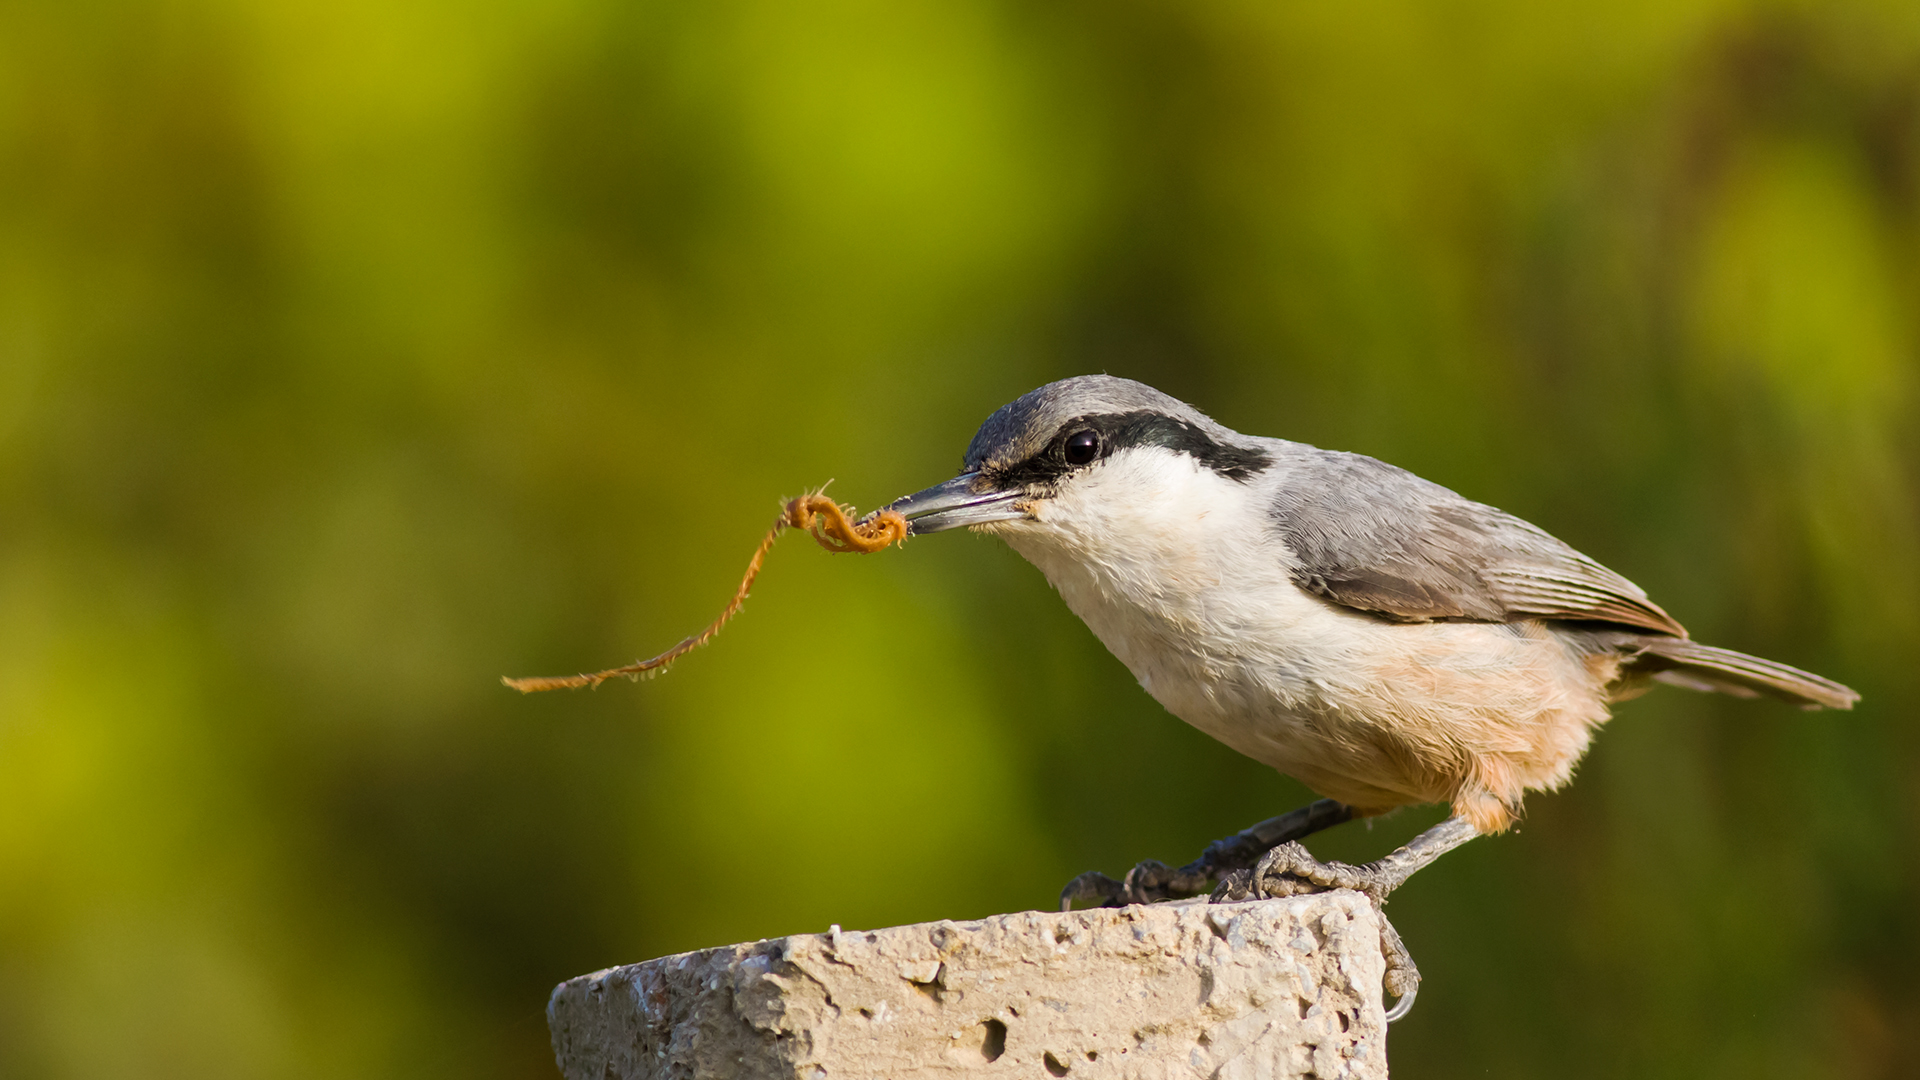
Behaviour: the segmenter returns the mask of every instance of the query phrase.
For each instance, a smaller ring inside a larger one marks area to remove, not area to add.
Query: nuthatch
[[[1636,585],[1531,524],[1370,457],[1233,432],[1184,403],[1134,380],[1086,375],[1046,385],[995,411],[970,442],[960,476],[892,503],[918,535],[964,526],[998,536],[1040,569],[1074,612],[1170,713],[1244,754],[1299,779],[1326,799],[1213,844],[1202,859],[1179,870],[1144,862],[1124,882],[1083,874],[1062,895],[1117,903],[1196,894],[1219,878],[1218,899],[1356,887],[1378,900],[1435,857],[1479,834],[1503,832],[1518,817],[1524,792],[1562,787],[1613,702],[1645,689],[1648,680],[1748,697],[1766,695],[1808,708],[1850,708],[1859,695],[1841,684],[1782,664],[1698,643]],[[1453,815],[1381,861],[1361,867],[1317,862],[1293,841],[1319,828],[1409,804],[1449,802]],[[1418,978],[1389,927],[1389,988],[1405,1011]]]

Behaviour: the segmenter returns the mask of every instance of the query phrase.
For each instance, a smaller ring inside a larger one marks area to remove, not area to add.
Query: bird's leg
[[[1251,871],[1236,871],[1225,876],[1212,896],[1215,902],[1289,896],[1335,889],[1353,889],[1368,896],[1378,910],[1389,894],[1419,870],[1442,855],[1480,834],[1464,818],[1452,817],[1430,828],[1381,860],[1361,866],[1315,860],[1298,842],[1284,842],[1265,853]],[[1386,1016],[1389,1022],[1400,1020],[1411,1008],[1421,976],[1401,938],[1381,910],[1382,950],[1387,965],[1382,988],[1398,1000]]]
[[[1289,813],[1271,818],[1210,844],[1198,860],[1176,869],[1154,860],[1141,862],[1120,881],[1093,870],[1078,876],[1061,891],[1061,910],[1070,910],[1076,900],[1098,900],[1105,907],[1203,895],[1211,891],[1215,882],[1235,871],[1250,871],[1269,850],[1349,820],[1355,815],[1351,807],[1330,799],[1323,799]]]
[[[1284,842],[1267,851],[1251,871],[1227,874],[1213,895],[1216,900],[1281,897],[1337,889],[1350,889],[1364,893],[1378,904],[1419,870],[1442,855],[1480,834],[1465,818],[1451,817],[1427,830],[1382,859],[1360,866],[1337,862],[1319,862],[1297,842]]]

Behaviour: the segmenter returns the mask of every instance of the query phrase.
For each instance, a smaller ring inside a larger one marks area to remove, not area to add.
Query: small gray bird
[[[1124,882],[1083,874],[1062,896],[1122,903],[1198,894],[1217,878],[1224,898],[1358,887],[1379,901],[1415,870],[1475,835],[1505,831],[1520,813],[1524,792],[1562,787],[1613,702],[1643,690],[1649,680],[1749,697],[1763,694],[1808,708],[1850,708],[1859,695],[1842,684],[1774,662],[1696,643],[1637,586],[1533,525],[1370,457],[1238,433],[1143,383],[1095,374],[1045,385],[992,413],[969,444],[960,476],[892,503],[918,535],[964,526],[999,536],[1042,571],[1066,602],[1155,699],[1183,721],[1328,798],[1215,843],[1201,860],[1179,870],[1144,862]],[[1322,827],[1410,804],[1449,802],[1454,816],[1381,861],[1362,867],[1317,862],[1293,841]],[[1404,1012],[1418,976],[1394,938],[1388,986]]]

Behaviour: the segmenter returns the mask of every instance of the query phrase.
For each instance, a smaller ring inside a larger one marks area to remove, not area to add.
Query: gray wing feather
[[[1762,693],[1807,708],[1851,709],[1861,696],[1842,683],[1777,662],[1683,640],[1659,638],[1639,640],[1645,650],[1632,660],[1632,669],[1652,674],[1654,678],[1690,687],[1749,697]]]
[[[1336,603],[1400,621],[1452,620],[1503,621],[1532,617],[1601,622],[1685,637],[1686,631],[1631,582],[1531,524],[1377,460],[1360,455],[1316,450],[1288,443],[1290,463],[1280,474],[1281,489],[1272,506],[1273,521],[1298,561],[1292,576],[1300,587]]]

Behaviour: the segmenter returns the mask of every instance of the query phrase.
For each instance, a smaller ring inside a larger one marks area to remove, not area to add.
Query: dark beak
[[[953,479],[897,500],[887,508],[899,512],[908,520],[911,534],[920,535],[965,526],[1028,518],[1027,511],[1016,507],[1016,501],[1026,496],[1023,491],[1002,491],[992,488],[987,480],[978,473],[967,473]]]

